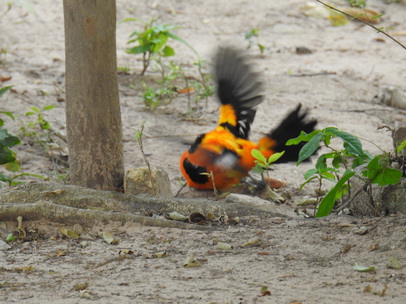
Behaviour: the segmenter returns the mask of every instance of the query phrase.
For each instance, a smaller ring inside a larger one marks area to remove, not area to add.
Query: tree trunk
[[[70,179],[72,184],[103,190],[114,190],[122,187],[124,174],[123,157],[122,130],[117,78],[116,39],[116,7],[115,0],[64,0],[65,43],[66,61],[66,119],[69,151]]]

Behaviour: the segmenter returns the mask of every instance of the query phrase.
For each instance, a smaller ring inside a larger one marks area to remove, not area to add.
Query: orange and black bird
[[[251,153],[252,149],[259,149],[266,158],[277,152],[285,151],[284,155],[277,161],[281,163],[293,161],[297,161],[301,145],[285,146],[286,141],[299,135],[302,130],[308,133],[312,132],[317,122],[316,120],[306,120],[307,112],[301,110],[301,104],[297,105],[295,109],[289,113],[275,129],[264,136],[256,143],[248,140],[251,125],[254,119],[258,105],[264,101],[264,85],[259,74],[253,70],[251,63],[246,55],[243,55],[241,51],[232,47],[224,47],[219,49],[215,57],[214,74],[217,87],[217,95],[221,104],[219,121],[215,129],[198,137],[188,150],[183,153],[180,160],[180,169],[189,186],[199,189],[213,189],[213,182],[217,190],[226,189],[240,182],[242,178],[246,177],[255,165],[255,160]]]

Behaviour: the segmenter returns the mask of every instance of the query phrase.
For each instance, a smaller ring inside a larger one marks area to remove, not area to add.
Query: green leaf
[[[139,21],[139,19],[133,18],[126,18],[118,22],[119,24],[127,22]]]
[[[315,168],[318,169],[323,169],[327,168],[326,160],[326,156],[327,155],[324,154],[320,155],[315,165]]]
[[[377,184],[381,186],[391,185],[398,184],[402,177],[402,172],[396,169],[389,167],[389,161],[385,155],[378,155],[369,162],[365,170],[362,172],[363,176],[367,177],[373,184]]]
[[[16,157],[15,154],[14,155],[15,160],[7,163],[3,164],[3,167],[7,170],[13,172],[17,172],[21,170],[20,160],[19,162],[19,160],[15,158]]]
[[[246,40],[253,38],[251,37],[258,36],[259,34],[259,29],[255,28],[252,29],[248,32],[247,33],[246,32],[245,39],[248,39]]]
[[[289,146],[290,145],[296,145],[304,141],[307,142],[313,137],[317,134],[321,132],[320,130],[316,130],[308,134],[306,132],[302,131],[298,137],[291,139],[288,140],[285,145]]]
[[[9,242],[13,241],[17,239],[13,234],[8,234],[5,241],[8,242]]]
[[[174,56],[175,54],[175,52],[173,48],[167,45],[166,45],[163,50],[162,53],[163,51],[163,56],[165,57]]]
[[[12,147],[18,144],[20,144],[20,139],[17,137],[13,135],[9,134],[7,129],[0,129],[0,147],[3,146],[8,147]]]
[[[257,160],[264,164],[268,163],[267,162],[267,159],[265,157],[259,150],[255,149],[254,148],[251,152],[251,155]]]
[[[13,87],[14,86],[8,86],[0,88],[0,97],[4,95],[7,91]]]
[[[370,267],[364,266],[360,266],[362,265],[355,264],[353,267],[353,269],[359,272],[372,272],[376,270],[377,269],[373,266],[368,266]]]
[[[138,54],[145,53],[151,50],[152,46],[152,44],[147,44],[142,46],[140,45],[126,50],[127,53],[132,54]]]
[[[362,145],[358,138],[355,136],[346,132],[331,127],[325,129],[326,134],[330,133],[331,134],[336,137],[341,139],[344,143],[344,148],[349,152],[354,155],[358,156],[364,154],[364,152],[362,148]]]
[[[319,148],[320,141],[322,140],[323,134],[321,133],[317,133],[303,146],[299,153],[299,158],[297,162],[297,165],[308,158],[312,155],[313,155],[315,151]]]
[[[383,14],[379,14],[377,15],[376,15],[371,18],[372,20],[377,19],[383,16]]]
[[[13,114],[10,112],[4,111],[0,111],[0,113],[4,114],[11,118],[13,121],[15,119]]]
[[[0,165],[2,165],[6,164],[15,160],[14,152],[10,149],[6,147],[0,147]]]
[[[406,146],[406,140],[405,140],[399,144],[396,149],[397,153],[400,153]]]
[[[266,48],[263,44],[258,43],[257,45],[259,49],[261,54],[263,54]]]
[[[304,177],[306,180],[313,176],[313,175],[318,174],[319,170],[317,169],[311,169],[309,170],[304,173]]]
[[[329,180],[334,181],[336,180],[336,176],[332,173],[330,172],[335,172],[335,170],[330,168],[326,168],[326,169],[319,170],[319,173],[321,177]]]
[[[278,152],[273,154],[268,158],[267,163],[268,165],[273,163],[275,162],[284,155],[285,151],[281,151],[283,152]]]
[[[151,42],[155,44],[153,48],[152,47],[152,52],[155,53],[161,50],[163,46],[167,43],[169,37],[168,37],[166,33],[160,33],[156,39],[152,39]]]
[[[7,182],[7,184],[10,180],[10,178],[5,175],[1,173],[0,174],[0,181]]]
[[[329,215],[335,204],[335,199],[338,191],[340,191],[342,187],[355,173],[355,171],[350,170],[346,170],[343,175],[333,188],[331,189],[330,190],[322,200],[319,206],[318,210],[316,214],[316,217],[323,217]]]
[[[371,180],[372,183],[377,184],[381,186],[392,185],[394,185],[399,183],[402,177],[402,172],[396,169],[385,167],[387,168],[383,168],[382,172],[378,173],[376,177]]]
[[[245,34],[245,39],[247,39],[247,40],[252,38],[254,35],[253,30],[250,31]]]
[[[264,168],[259,164],[257,162],[256,165],[253,167],[251,171],[255,173],[261,173],[261,174],[265,172]]]
[[[55,106],[53,105],[47,105],[49,106],[44,106],[42,110],[43,111],[45,111],[50,110],[55,108]]]

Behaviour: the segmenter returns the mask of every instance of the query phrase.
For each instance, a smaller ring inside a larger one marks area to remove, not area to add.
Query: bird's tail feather
[[[231,47],[223,47],[219,49],[215,58],[215,68],[214,73],[217,85],[217,94],[222,106],[221,113],[227,113],[223,110],[233,109],[234,113],[234,122],[228,118],[220,117],[219,124],[223,124],[227,128],[236,136],[242,138],[247,139],[249,134],[250,128],[255,116],[256,108],[264,99],[264,86],[260,74],[254,71],[252,64],[246,55],[239,49]]]
[[[301,103],[296,108],[287,115],[277,127],[260,140],[258,145],[260,150],[266,151],[271,149],[272,153],[285,151],[284,155],[276,163],[296,162],[298,159],[299,152],[305,143],[297,144],[299,145],[286,146],[287,141],[300,135],[301,131],[308,133],[312,132],[317,124],[317,120],[307,120],[307,111],[301,111]]]

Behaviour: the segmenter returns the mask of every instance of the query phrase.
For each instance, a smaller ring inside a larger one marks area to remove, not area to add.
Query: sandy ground
[[[395,256],[402,264],[406,264],[405,217],[395,215],[379,219],[360,219],[344,216],[320,220],[275,218],[267,220],[246,219],[239,225],[213,232],[203,232],[134,226],[108,227],[120,240],[119,245],[108,245],[96,234],[106,227],[96,227],[88,233],[88,246],[82,247],[79,241],[61,239],[55,227],[42,226],[44,237],[36,241],[12,243],[9,249],[0,249],[0,303],[80,303],[93,300],[98,303],[315,303],[403,303],[406,296],[406,270],[389,269],[387,265],[390,257]],[[405,123],[405,111],[370,102],[384,86],[404,86],[406,71],[406,51],[368,27],[355,23],[333,28],[326,19],[305,16],[300,9],[306,1],[203,1],[139,1],[117,0],[118,21],[131,16],[146,21],[159,16],[161,23],[181,25],[175,32],[197,50],[201,57],[209,60],[218,46],[229,41],[246,47],[245,33],[253,28],[260,28],[260,41],[267,47],[263,55],[254,47],[249,51],[264,74],[267,84],[267,99],[258,111],[252,130],[254,140],[276,125],[286,112],[300,102],[310,109],[311,115],[319,120],[319,127],[335,126],[361,137],[365,148],[373,153],[390,149],[392,144],[388,133],[377,129],[381,125],[397,126]],[[13,112],[17,118],[15,122],[6,121],[6,126],[16,134],[29,107],[57,106],[45,115],[55,129],[64,134],[64,43],[62,1],[31,0],[0,17],[0,47],[6,50],[8,54],[0,54],[0,76],[13,78],[2,85],[14,85],[14,91],[1,98],[0,110]],[[179,188],[178,158],[196,135],[212,129],[217,118],[214,98],[210,99],[206,110],[203,101],[195,114],[201,114],[198,120],[185,119],[186,97],[178,97],[169,105],[152,112],[145,109],[139,89],[140,58],[126,53],[126,42],[130,33],[140,27],[137,23],[117,24],[118,66],[131,68],[131,74],[119,76],[125,148],[125,166],[129,168],[145,165],[134,138],[134,130],[146,119],[144,148],[151,164],[160,166],[169,174],[174,194]],[[39,145],[29,146],[26,142],[16,149],[26,172],[42,174],[53,179],[60,177],[61,165],[53,162]],[[312,186],[300,193],[296,190],[303,181],[302,175],[312,164],[299,167],[289,164],[277,166],[272,173],[288,184],[281,192],[291,194],[290,207],[305,195],[314,195]],[[369,7],[385,15],[381,25],[403,34],[406,30],[404,23],[405,4],[368,1]],[[188,66],[195,60],[194,54],[181,43],[171,43],[177,52],[174,62]],[[194,254],[201,263],[201,267],[189,268],[182,267],[189,254]],[[365,273],[354,271],[355,263],[365,266],[375,266],[377,271]],[[182,197],[212,195],[187,189],[181,192]],[[216,249],[218,241],[234,245],[232,250]],[[312,54],[298,55],[295,47],[307,47]],[[240,247],[251,238],[259,238],[259,243],[248,247]],[[10,229],[2,224],[0,234],[2,240]],[[268,287],[271,295],[261,296],[262,286]],[[155,258],[158,252],[167,252],[166,258]],[[0,16],[6,8],[2,1],[0,5]],[[405,36],[398,35],[397,39],[406,44]],[[148,78],[157,79],[157,73],[149,73]],[[378,295],[386,286],[387,290],[383,296]],[[366,228],[366,234],[359,234],[362,227]],[[372,291],[364,292],[369,285]]]

